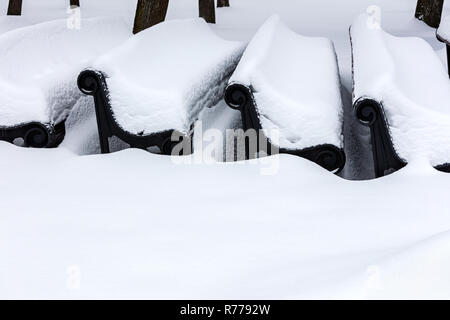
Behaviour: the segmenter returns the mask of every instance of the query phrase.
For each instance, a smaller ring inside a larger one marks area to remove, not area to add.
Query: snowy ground
[[[98,155],[94,118],[86,110],[93,106],[83,98],[70,121],[67,137],[61,148],[50,150],[31,150],[0,142],[0,298],[308,298],[450,298],[450,212],[447,199],[450,176],[436,171],[424,162],[417,161],[391,176],[375,180],[351,181],[331,174],[304,159],[283,155],[251,162],[203,164],[176,164],[173,159],[137,150],[125,150],[108,155]],[[379,4],[382,9],[382,23],[386,30],[396,35],[414,35],[424,37],[443,58],[443,46],[434,38],[434,30],[412,19],[415,5],[414,0],[382,1],[350,0],[340,1],[338,7],[333,0],[288,1],[231,0],[232,8],[219,10],[215,30],[225,39],[248,40],[263,21],[275,12],[294,30],[305,35],[330,37],[337,47],[346,108],[350,107],[351,72],[348,28],[354,18],[371,4]],[[24,17],[17,19],[0,19],[0,32],[23,25],[68,16],[60,0],[24,1]],[[120,15],[131,21],[136,1],[97,0],[86,3],[82,16]],[[368,177],[366,158],[350,139],[356,130],[346,121],[349,164],[343,175],[350,180]],[[238,115],[221,104],[217,108],[217,118],[208,113],[208,127],[222,128],[233,126]],[[194,1],[172,0],[168,18],[191,17],[195,15]],[[1,0],[0,11],[5,13],[6,1]]]

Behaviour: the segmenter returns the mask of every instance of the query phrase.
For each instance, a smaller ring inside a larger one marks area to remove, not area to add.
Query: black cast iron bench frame
[[[254,129],[258,132],[262,132],[262,127],[256,107],[256,102],[253,95],[253,90],[249,87],[236,83],[232,83],[226,87],[225,100],[230,108],[240,111],[244,130]],[[293,150],[281,148],[277,151],[280,153],[289,154],[305,158],[316,163],[326,169],[330,171],[338,173],[343,169],[346,159],[344,150],[330,144],[325,144],[299,150]],[[271,155],[272,148],[269,139],[266,138],[268,146],[266,151],[268,155]],[[246,157],[248,160],[251,156],[248,151],[249,151],[248,141],[246,139]],[[259,152],[259,140],[257,150]]]
[[[168,130],[160,132],[148,134],[135,134],[125,131],[116,121],[111,106],[109,98],[109,93],[105,76],[102,72],[94,70],[84,70],[79,75],[77,83],[79,88],[84,94],[93,96],[94,98],[97,123],[101,150],[102,153],[110,153],[109,138],[114,136],[120,139],[134,148],[147,149],[151,147],[158,147],[163,155],[171,155],[174,147],[180,141],[192,141],[191,136],[187,137],[172,130]],[[185,155],[188,151],[192,150],[184,147],[183,151]],[[172,137],[175,132],[174,136],[180,140],[172,141]]]
[[[0,126],[0,140],[12,143],[17,139],[23,139],[24,146],[35,148],[53,148],[58,146],[63,141],[65,134],[65,120],[57,124],[34,122],[25,123],[14,126]]]

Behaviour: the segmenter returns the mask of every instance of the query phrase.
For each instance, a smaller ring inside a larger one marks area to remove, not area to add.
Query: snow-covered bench
[[[441,22],[436,34],[438,40],[446,44],[447,59],[448,71],[450,77],[450,16],[446,16],[442,18]]]
[[[65,130],[64,123],[71,109],[81,95],[77,87],[77,77],[79,70],[87,67],[92,60],[114,46],[118,45],[130,36],[130,28],[127,24],[120,20],[110,18],[82,19],[81,29],[69,29],[65,19],[48,22],[21,28],[7,32],[0,36],[0,139],[11,142],[22,137],[26,146],[37,147],[55,147],[64,139]]]
[[[370,127],[371,145],[373,155],[375,175],[379,177],[401,168],[414,159],[424,158],[440,171],[450,171],[450,83],[444,66],[429,44],[422,39],[416,38],[395,37],[385,32],[368,15],[361,15],[355,21],[350,30],[353,60],[353,107],[357,120]]]
[[[167,21],[139,33],[112,52],[99,58],[91,70],[85,70],[80,74],[78,82],[82,92],[94,96],[101,147],[103,153],[109,152],[109,137],[116,136],[133,147],[141,148],[158,147],[163,154],[171,154],[173,148],[179,141],[173,138],[189,138],[182,141],[190,141],[192,125],[203,108],[214,106],[223,96],[226,84],[242,55],[243,47],[241,43],[222,40],[214,33],[203,19]],[[189,149],[184,149],[182,153],[188,153]]]
[[[336,56],[332,42],[323,38],[309,38],[298,35],[281,22],[278,16],[272,16],[258,31],[249,44],[227,88],[225,99],[228,105],[232,108],[240,110],[245,130],[252,129],[263,132],[268,144],[278,146],[279,152],[297,155],[308,159],[331,171],[340,171],[346,162],[343,150],[342,125],[342,103],[340,91],[340,82]],[[271,146],[266,151],[270,154]],[[247,146],[247,152],[251,148]]]

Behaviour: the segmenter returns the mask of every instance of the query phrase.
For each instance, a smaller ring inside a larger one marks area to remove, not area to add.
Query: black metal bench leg
[[[101,151],[102,154],[109,153],[110,153],[109,140],[109,135],[108,135],[106,130],[99,120],[99,117],[97,116],[98,129],[99,139]]]
[[[100,142],[101,153],[103,154],[110,153],[109,143],[109,139],[108,137],[104,135],[99,132]]]
[[[109,153],[110,153],[109,138],[111,135],[107,119],[105,112],[106,111],[102,109],[102,104],[97,103],[97,101],[95,101],[95,106],[97,125],[99,137],[101,152],[102,154]],[[93,96],[95,100],[100,99],[96,96]]]

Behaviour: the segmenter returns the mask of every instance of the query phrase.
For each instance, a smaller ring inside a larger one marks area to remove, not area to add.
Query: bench
[[[267,150],[263,150],[269,155],[275,152],[286,153],[306,158],[331,171],[338,172],[344,168],[345,156],[343,149],[342,122],[342,101],[340,93],[340,81],[336,55],[332,42],[327,39],[302,37],[294,32],[281,22],[278,16],[273,16],[259,29],[249,44],[241,60],[226,89],[225,100],[230,107],[240,111],[244,130],[252,129],[258,131],[267,142]],[[248,158],[257,157],[266,143],[258,141],[258,146],[251,148],[247,140],[246,150]]]
[[[202,110],[216,105],[223,97],[226,83],[234,70],[243,52],[242,43],[223,40],[217,36],[203,19],[189,19],[167,21],[138,33],[120,47],[110,53],[99,58],[90,70],[85,70],[79,75],[78,86],[83,93],[94,97],[101,149],[102,153],[110,153],[109,138],[115,136],[135,148],[148,149],[156,146],[162,154],[171,155],[178,142],[183,141],[181,150],[174,151],[174,154],[190,154],[191,146],[192,126]]]
[[[380,25],[374,24],[368,15],[360,15],[349,29],[352,47],[353,91],[353,110],[357,121],[370,128],[370,136],[374,167],[374,175],[379,178],[402,168],[409,162],[419,158],[428,160],[432,166],[439,170],[448,172],[450,168],[450,95],[448,75],[442,63],[429,44],[422,39],[411,37],[395,37],[382,30]]]
[[[66,19],[52,21],[17,29],[4,33],[0,37],[0,140],[13,143],[17,139],[23,139],[23,145],[38,148],[58,146],[63,140],[65,133],[65,121],[75,103],[81,96],[77,88],[76,80],[79,70],[85,68],[91,60],[128,38],[130,33],[130,27],[120,20],[110,18],[84,19],[80,30],[68,29]]]

